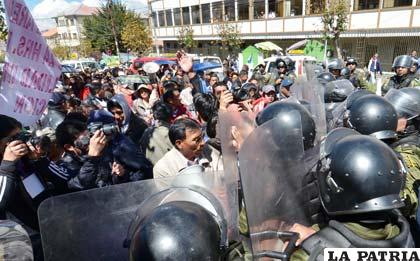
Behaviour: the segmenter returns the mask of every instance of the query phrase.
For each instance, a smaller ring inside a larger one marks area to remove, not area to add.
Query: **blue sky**
[[[61,13],[70,7],[82,3],[89,6],[99,6],[103,0],[25,0],[26,3],[37,23],[39,28],[43,30],[51,28],[55,25],[54,21],[48,18],[53,17],[59,13]],[[138,11],[147,11],[147,0],[120,0],[126,4],[128,8]]]

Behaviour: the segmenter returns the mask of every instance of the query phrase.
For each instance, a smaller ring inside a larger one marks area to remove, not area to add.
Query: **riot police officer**
[[[406,206],[403,210],[403,214],[413,222],[418,211],[418,195],[420,176],[420,139],[419,135],[420,123],[420,89],[412,88],[405,88],[397,90],[395,89],[390,90],[384,97],[393,104],[397,111],[400,122],[398,139],[390,145],[400,156],[405,162],[407,169],[406,185],[403,191],[403,197],[405,200]],[[412,235],[418,235],[420,230],[419,220],[417,216],[417,221],[412,223],[412,227],[417,231]],[[413,236],[417,243],[420,243],[419,237]]]
[[[343,62],[339,59],[338,58],[334,58],[328,61],[328,63],[327,68],[329,72],[333,74],[336,79],[341,79],[341,71],[344,67],[344,66]]]
[[[410,69],[413,65],[413,60],[410,56],[406,55],[400,55],[402,56],[397,56],[394,60],[392,67],[396,74],[390,78],[387,82],[384,83],[382,89],[383,93],[387,92],[392,88],[398,89],[408,87],[413,87],[419,84],[415,79],[416,79],[415,75],[410,73]]]
[[[399,195],[404,182],[404,170],[396,154],[385,144],[372,137],[361,135],[350,135],[339,140],[333,145],[330,153],[326,155],[328,164],[318,174],[319,195],[324,209],[330,220],[327,225],[317,232],[312,231],[312,235],[306,238],[301,244],[301,248],[293,253],[291,260],[323,260],[323,249],[330,247],[398,247],[405,248],[414,246],[408,223],[398,210],[404,204]]]
[[[346,62],[346,68],[349,69],[350,72],[349,79],[356,88],[367,88],[367,82],[365,79],[363,70],[357,68],[358,64],[356,59],[354,58],[348,58]]]

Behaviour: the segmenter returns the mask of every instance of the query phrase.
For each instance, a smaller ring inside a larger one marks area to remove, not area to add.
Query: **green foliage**
[[[180,48],[185,49],[183,48],[190,49],[194,48],[198,45],[196,40],[194,40],[194,31],[192,27],[190,26],[183,26],[178,32],[178,43],[180,47]]]
[[[326,0],[326,2],[321,18],[323,26],[323,39],[332,40],[334,43],[338,57],[341,58],[341,51],[339,45],[339,38],[341,33],[347,30],[348,22],[349,22],[348,17],[350,10],[350,2],[347,0]]]
[[[230,53],[238,53],[241,48],[241,46],[243,42],[241,38],[240,37],[240,33],[238,29],[237,25],[226,23],[219,23],[216,27],[220,40],[215,41],[215,43],[217,43],[222,47],[220,48],[226,50]]]
[[[8,31],[8,30],[5,19],[5,9],[1,0],[0,3],[0,40],[5,41],[7,39]]]
[[[144,54],[151,50],[153,42],[151,35],[152,35],[151,31],[147,28],[136,14],[128,13],[126,19],[126,24],[124,28],[121,33],[122,42],[126,48],[136,52]]]
[[[83,26],[83,30],[86,37],[91,43],[93,48],[99,49],[103,51],[109,49],[116,51],[115,41],[113,31],[113,26],[112,22],[114,22],[115,29],[119,46],[123,45],[122,41],[121,34],[128,21],[133,21],[126,18],[132,19],[131,18],[136,16],[134,12],[127,10],[126,6],[118,0],[111,0],[103,3],[99,9],[97,13],[90,17],[85,18]]]
[[[64,60],[69,59],[70,55],[70,49],[69,47],[61,46],[57,46],[52,49],[52,50],[56,57],[62,60]]]

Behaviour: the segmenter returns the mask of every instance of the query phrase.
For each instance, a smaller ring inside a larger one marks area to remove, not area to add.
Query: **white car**
[[[78,71],[84,71],[88,68],[90,68],[92,70],[99,70],[100,68],[99,64],[96,61],[87,59],[85,60],[67,60],[62,62],[63,65],[67,65],[73,68]]]

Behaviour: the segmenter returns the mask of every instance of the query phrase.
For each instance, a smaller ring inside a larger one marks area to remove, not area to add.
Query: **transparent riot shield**
[[[352,129],[348,128],[344,128],[340,127],[342,128],[337,128],[328,133],[326,137],[321,143],[319,156],[321,159],[329,155],[332,151],[333,146],[340,140],[348,136],[353,135],[361,135],[360,133]]]
[[[237,180],[239,180],[237,152],[237,146],[235,145],[236,141],[235,141],[233,136],[237,134],[239,140],[245,140],[248,135],[254,130],[255,126],[255,113],[241,112],[223,112],[219,114],[219,118],[217,134],[220,137],[223,155],[224,171],[228,179],[232,178]]]
[[[283,127],[276,118],[255,129],[247,138],[241,148],[239,155],[241,183],[243,190],[246,213],[254,260],[264,257],[287,259],[292,252],[299,235],[290,230],[295,223],[310,224],[306,217],[301,202],[302,178],[305,174],[302,160],[304,156],[301,124],[297,125],[292,129]],[[300,118],[300,114],[297,112],[293,117]]]
[[[350,81],[346,79],[341,79],[343,80],[337,80],[327,83],[325,90],[326,95],[328,100],[332,102],[341,102],[345,100],[354,90],[355,89],[353,85]]]
[[[384,97],[387,100],[394,106],[398,113],[399,117],[403,117],[407,119],[408,120],[412,119],[418,116],[420,111],[420,101],[415,99],[415,98],[406,93],[402,92],[399,90],[392,88],[391,88]]]
[[[316,80],[316,73],[315,69],[320,69],[318,68],[317,68],[315,64],[307,62],[304,65],[305,74],[306,74],[307,81]]]
[[[317,129],[317,134],[316,141],[319,143],[324,136],[325,136],[327,132],[326,123],[325,109],[324,96],[324,87],[315,79],[312,80],[304,84],[303,93],[303,99],[308,102],[310,107],[310,111],[315,121]]]
[[[138,216],[144,215],[154,207],[171,200],[190,201],[201,205],[220,221],[221,229],[225,231],[223,241],[224,245],[237,228],[237,223],[231,223],[232,196],[223,181],[223,173],[205,173],[188,174],[162,179],[140,181],[84,191],[51,198],[43,202],[38,211],[41,236],[45,260],[128,260],[128,249],[123,246],[130,240],[129,235],[130,228]],[[144,211],[138,207],[144,206]]]

